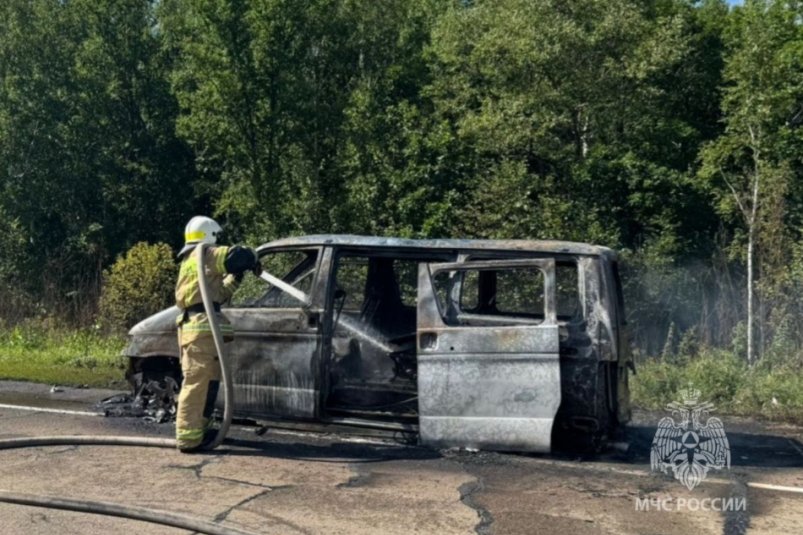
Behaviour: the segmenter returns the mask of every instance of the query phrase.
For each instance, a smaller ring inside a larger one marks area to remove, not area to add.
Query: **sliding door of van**
[[[554,259],[525,259],[521,260],[489,260],[419,265],[417,316],[417,346],[420,434],[421,442],[441,447],[456,446],[486,449],[547,452],[551,449],[552,425],[561,400],[561,387],[559,361],[559,335],[556,315]]]

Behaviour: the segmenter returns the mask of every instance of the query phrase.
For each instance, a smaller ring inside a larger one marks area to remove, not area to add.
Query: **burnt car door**
[[[233,299],[233,304],[224,310],[235,328],[235,338],[229,349],[232,365],[235,390],[235,405],[237,413],[255,416],[313,418],[318,415],[320,385],[318,368],[321,342],[321,327],[319,319],[323,310],[317,297],[321,249],[262,250],[260,258],[264,271],[262,278],[247,277]]]
[[[417,351],[420,439],[424,443],[439,446],[461,446],[487,449],[546,452],[550,450],[552,427],[561,399],[559,356],[559,333],[556,314],[554,259],[526,259],[522,260],[489,260],[419,265],[417,317]]]

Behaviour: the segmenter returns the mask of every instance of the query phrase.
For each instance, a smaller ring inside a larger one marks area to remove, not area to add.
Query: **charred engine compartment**
[[[99,402],[97,406],[108,417],[141,417],[148,421],[159,423],[169,422],[175,419],[182,377],[178,359],[174,357],[129,358],[126,378],[132,390],[129,394],[121,394],[110,397]]]

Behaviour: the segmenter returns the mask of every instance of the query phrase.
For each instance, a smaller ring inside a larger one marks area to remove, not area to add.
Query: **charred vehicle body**
[[[571,242],[510,240],[417,240],[337,235],[323,235],[284,239],[261,246],[258,251],[265,273],[262,279],[247,280],[223,310],[235,328],[235,339],[228,347],[235,388],[235,416],[260,420],[286,419],[365,426],[417,432],[421,444],[503,450],[548,452],[558,445],[596,447],[629,420],[628,368],[633,368],[626,332],[616,253],[607,248]],[[175,318],[180,313],[174,306],[144,320],[130,331],[128,379],[137,394],[172,402],[181,380]]]

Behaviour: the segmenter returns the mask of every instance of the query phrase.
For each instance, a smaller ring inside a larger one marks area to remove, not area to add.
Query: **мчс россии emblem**
[[[652,445],[650,454],[652,470],[667,473],[668,468],[672,470],[674,477],[690,490],[703,481],[711,468],[717,469],[730,468],[730,447],[722,422],[719,418],[707,416],[715,408],[711,402],[699,402],[700,392],[689,387],[681,392],[682,401],[669,403],[666,407],[673,415],[679,419],[678,423],[671,417],[665,417],[660,420]]]

